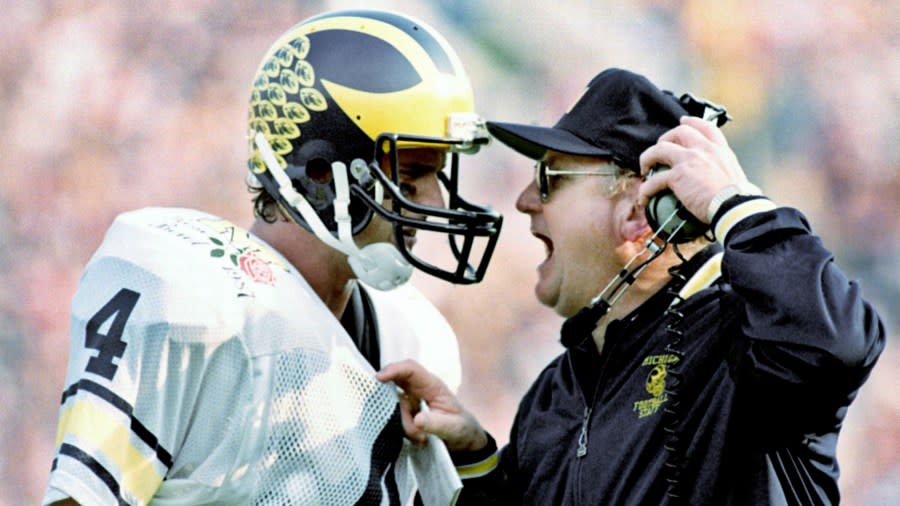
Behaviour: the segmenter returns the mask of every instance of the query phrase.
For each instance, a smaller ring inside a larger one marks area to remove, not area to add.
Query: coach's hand
[[[400,404],[404,430],[408,438],[417,443],[424,444],[428,433],[432,433],[444,441],[450,451],[476,451],[485,447],[488,442],[487,435],[475,417],[465,409],[453,393],[439,378],[428,371],[420,364],[412,360],[405,360],[387,365],[375,375],[378,380],[384,382],[392,381],[401,389]],[[424,401],[428,407],[428,411],[420,410],[420,401]]]
[[[638,205],[647,206],[651,196],[666,188],[670,188],[691,214],[707,224],[712,219],[710,206],[716,196],[732,187],[738,195],[759,194],[759,189],[750,184],[734,152],[730,147],[723,133],[713,124],[700,118],[685,115],[680,120],[680,125],[662,134],[656,144],[646,149],[640,156],[641,173],[646,176],[652,168],[659,164],[669,166],[671,170],[660,172],[648,178],[639,186]]]

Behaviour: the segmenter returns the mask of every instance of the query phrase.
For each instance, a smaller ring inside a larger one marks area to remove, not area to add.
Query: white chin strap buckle
[[[392,244],[382,242],[367,245],[356,253],[348,256],[348,262],[356,276],[365,283],[382,291],[391,290],[405,284],[410,278],[413,272],[413,267]]]

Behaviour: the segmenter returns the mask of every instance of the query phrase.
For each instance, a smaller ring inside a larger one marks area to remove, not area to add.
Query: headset
[[[709,226],[690,213],[669,188],[652,195],[644,211],[647,221],[654,233],[647,241],[644,248],[632,256],[620,272],[591,300],[590,304],[579,313],[585,318],[594,318],[594,321],[604,316],[619,299],[648,265],[665,251],[669,244],[673,244],[676,254],[680,255],[676,245],[689,242],[706,234],[709,230]],[[681,104],[690,115],[700,117],[720,127],[731,119],[724,107],[686,93],[678,99]],[[672,168],[659,163],[648,172],[648,177]]]
[[[665,189],[651,196],[645,210],[646,220],[657,236],[667,243],[680,244],[689,242],[706,234],[710,226],[701,221],[687,210],[670,189]],[[723,106],[696,97],[687,92],[679,100],[689,114],[700,117],[720,127],[731,119]],[[669,166],[660,164],[648,171],[648,178],[658,173],[670,170]]]
[[[679,244],[689,242],[707,233],[709,226],[701,221],[687,210],[670,189],[665,189],[653,195],[650,199],[645,209],[646,220],[658,237],[670,243]],[[648,178],[658,173],[670,170],[669,166],[659,164],[648,172]]]

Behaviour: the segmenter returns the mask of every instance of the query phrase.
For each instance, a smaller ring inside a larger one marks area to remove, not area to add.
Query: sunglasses
[[[606,170],[595,171],[579,170],[570,170],[554,169],[547,163],[543,161],[538,161],[535,165],[535,181],[540,194],[541,202],[548,202],[550,194],[550,176],[616,176],[623,172],[621,168],[614,164],[610,163],[606,165]]]

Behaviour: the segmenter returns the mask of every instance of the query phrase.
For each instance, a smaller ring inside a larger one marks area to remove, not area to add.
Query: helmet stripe
[[[365,23],[370,20],[375,20],[395,28],[415,40],[418,45],[424,48],[439,72],[456,74],[460,73],[461,65],[452,50],[448,50],[449,44],[443,37],[426,24],[419,22],[413,24],[409,23],[416,20],[389,12],[361,10],[349,10],[319,15],[308,20],[303,24],[320,29],[324,26],[335,26],[330,23],[321,24],[317,21],[335,18],[343,18],[343,21],[336,24],[338,28],[346,27],[342,23],[349,19],[354,19],[360,23]]]

